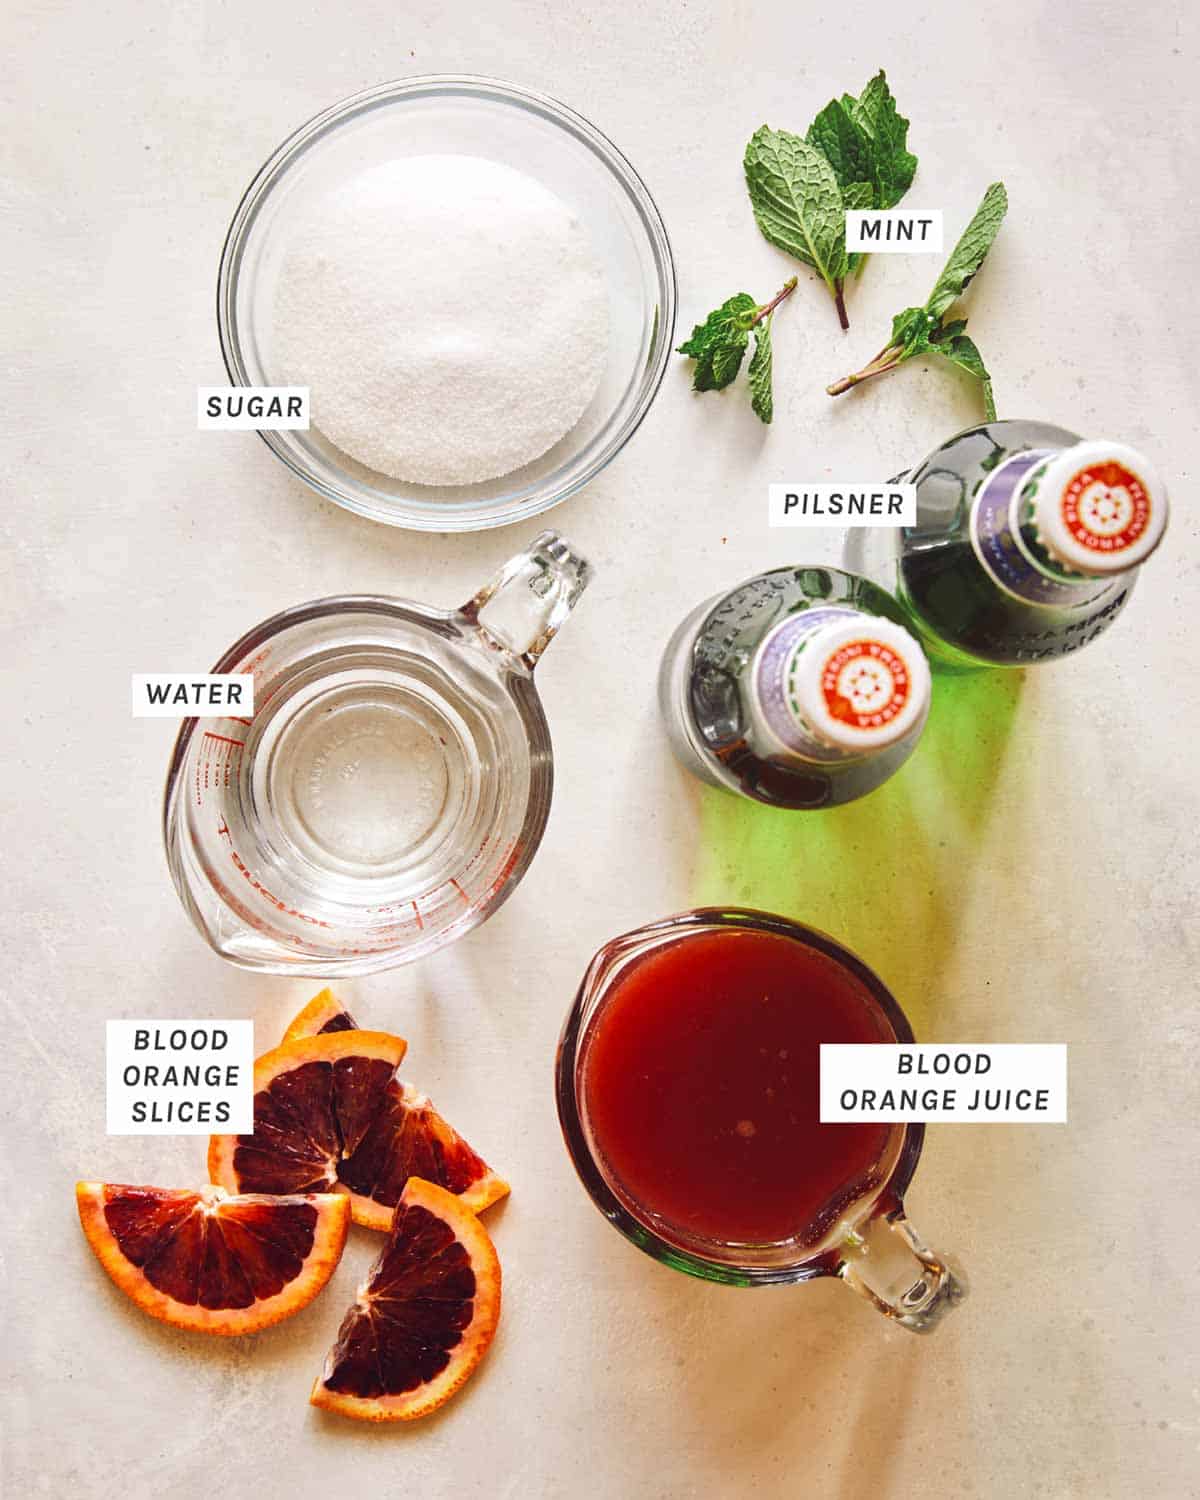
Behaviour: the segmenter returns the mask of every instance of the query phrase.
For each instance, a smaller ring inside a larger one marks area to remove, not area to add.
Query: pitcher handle
[[[961,1271],[927,1248],[901,1208],[889,1213],[879,1212],[847,1234],[840,1247],[837,1274],[848,1285],[866,1298],[881,1312],[912,1332],[929,1333],[967,1294],[967,1282]]]
[[[592,566],[557,532],[548,530],[541,532],[524,552],[510,559],[495,577],[479,591],[464,608],[486,638],[519,658],[531,670],[581,596],[592,575]]]

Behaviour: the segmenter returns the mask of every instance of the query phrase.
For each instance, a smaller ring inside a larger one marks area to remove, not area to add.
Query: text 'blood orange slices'
[[[347,1313],[310,1398],[312,1404],[355,1419],[373,1421],[410,1421],[435,1411],[465,1383],[492,1342],[500,1314],[501,1272],[495,1249],[481,1222],[452,1193],[415,1177],[410,1178],[397,1207],[389,1235],[353,1305]]]
[[[343,1195],[230,1196],[219,1186],[183,1191],[82,1181],[76,1187],[78,1212],[88,1243],[115,1284],[145,1312],[175,1326],[213,1334],[234,1335],[252,1332],[284,1319],[307,1305],[325,1285],[342,1255],[349,1223],[348,1203]]]
[[[410,1175],[441,1185],[459,1197],[467,1207],[478,1214],[509,1192],[509,1186],[435,1109],[429,1099],[408,1084],[396,1079],[388,1084],[375,1119],[354,1150],[345,1154],[337,1168],[337,1178],[353,1196],[355,1222],[386,1232],[390,1225],[392,1212]],[[323,990],[291,1021],[284,1042],[355,1029],[355,1023],[331,991]]]

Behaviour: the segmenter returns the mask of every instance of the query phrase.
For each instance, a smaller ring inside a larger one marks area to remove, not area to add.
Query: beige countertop
[[[7,847],[2,1098],[6,1168],[3,1492],[15,1496],[307,1500],[334,1494],[458,1497],[969,1497],[973,1500],[1180,1500],[1200,1494],[1196,1270],[1197,681],[1196,314],[1193,196],[1197,17],[1181,4],[1076,8],[1016,0],[1001,13],[936,0],[910,14],[876,0],[807,14],[795,5],[414,4],[95,6],[13,0],[3,20],[2,287],[5,686],[16,698],[0,790]],[[1165,472],[1178,505],[1170,534],[1120,623],[1080,657],[1035,671],[943,681],[922,751],[884,791],[833,814],[787,817],[704,790],[671,761],[653,704],[657,655],[678,618],[701,599],[768,565],[836,557],[837,537],[766,530],[769,480],[887,477],[978,417],[977,393],[952,374],[915,364],[834,404],[822,386],[876,352],[894,311],[924,296],[935,260],[878,256],[853,294],[849,335],[809,275],[776,322],[776,422],[764,431],[738,398],[693,398],[676,359],[649,418],[615,464],[551,518],[596,565],[596,581],[537,674],[555,740],[558,786],[547,838],[521,889],[491,923],[431,960],[342,988],[359,1019],[409,1037],[407,1072],[514,1185],[490,1220],[507,1281],[497,1345],[467,1390],[434,1420],[401,1430],[363,1430],[307,1407],[307,1390],[374,1245],[356,1230],[329,1292],[293,1320],[252,1339],[210,1343],[149,1321],[110,1287],[78,1233],[71,1186],[77,1176],[181,1186],[202,1180],[202,1140],[105,1137],[104,1020],[114,1016],[254,1017],[262,1047],[319,984],[254,976],[222,964],[195,936],[170,887],[160,844],[159,797],[173,726],[129,717],[129,673],[203,669],[249,625],[288,603],[349,590],[457,603],[539,527],[443,538],[379,528],[317,499],[250,434],[196,432],[194,387],[224,382],[212,310],[223,231],[241,192],[268,151],[317,109],[371,83],[415,72],[484,72],[546,89],[587,115],[631,157],[662,209],[678,263],[681,330],[738,288],[768,297],[790,270],[754,230],[740,181],[741,148],[760,122],[801,129],[830,95],[861,86],[882,63],[908,116],[921,168],[908,200],[962,225],[989,181],[1005,179],[1013,207],[968,309],[1004,414],[1037,416],[1142,446]],[[930,1340],[891,1327],[834,1282],[752,1293],[704,1285],[653,1264],[610,1230],[583,1195],[561,1146],[550,1087],[557,1030],[589,955],[617,931],[703,900],[772,908],[831,930],[877,967],[929,1041],[1066,1041],[1071,1048],[1068,1126],[932,1126],[909,1204],[916,1224],[969,1269],[972,1296]]]

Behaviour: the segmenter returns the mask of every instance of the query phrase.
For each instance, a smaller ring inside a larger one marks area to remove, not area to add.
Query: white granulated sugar
[[[366,466],[397,479],[428,485],[464,485],[502,476],[541,456],[574,427],[596,392],[606,362],[609,306],[604,276],[587,231],[562,200],[523,173],[491,160],[461,155],[428,155],[395,160],[363,172],[327,194],[298,227],[283,259],[275,304],[275,349],[280,383],[310,386],[312,423],[337,447]]]

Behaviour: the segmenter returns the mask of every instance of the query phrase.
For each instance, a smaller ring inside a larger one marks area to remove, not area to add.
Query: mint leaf
[[[771,322],[776,309],[795,289],[798,279],[793,275],[767,304],[758,305],[746,292],[736,294],[711,313],[702,324],[695,325],[692,334],[676,351],[697,361],[693,375],[693,390],[699,392],[722,389],[730,384],[738,373],[748,346],[750,330],[755,332],[755,346],[748,370],[752,408],[764,423],[770,423],[773,415]]]
[[[858,100],[846,103],[847,95],[842,102],[852,121],[867,138],[870,146],[871,178],[876,190],[875,208],[895,207],[911,185],[917,166],[917,158],[906,149],[907,135],[910,122],[899,114],[887,83],[885,71],[881,70],[868,84]]]
[[[932,291],[926,305],[929,312],[939,318],[962,293],[979,270],[994,240],[1008,207],[1007,193],[1002,182],[990,185],[975,214],[958,241]]]
[[[980,380],[983,390],[987,420],[996,420],[996,411],[991,378],[978,349],[970,337],[957,331],[950,339],[932,345],[930,349],[963,368]]]
[[[698,356],[715,343],[722,342],[739,332],[744,336],[750,325],[747,319],[755,314],[758,306],[749,293],[741,292],[733,296],[708,315],[704,323],[695,325],[691,337],[678,347],[677,352],[694,357]]]
[[[868,209],[874,206],[875,191],[870,181],[847,184],[842,190],[843,200],[845,210],[860,209]],[[858,270],[867,258],[867,252],[855,251],[847,255],[848,270]]]
[[[906,148],[908,121],[899,115],[882,69],[868,84],[858,100],[848,94],[830,101],[814,120],[806,135],[806,142],[827,157],[841,190],[844,210],[892,207],[901,199],[913,180],[918,160]],[[867,257],[864,252],[853,252],[847,256],[847,270],[860,271]]]
[[[890,347],[908,349],[914,344],[927,342],[931,331],[936,324],[936,320],[930,320],[924,307],[910,307],[894,317],[890,342]]]
[[[806,133],[806,141],[826,157],[843,192],[843,200],[849,185],[865,183],[873,193],[870,183],[873,174],[872,142],[865,130],[854,120],[841,101],[832,99],[817,116]],[[859,206],[874,206],[869,203]]]
[[[937,342],[953,339],[965,329],[967,320],[961,319],[947,323],[943,322],[938,328],[935,338]]]
[[[771,322],[773,315],[769,315],[755,328],[755,349],[748,368],[748,376],[751,389],[751,404],[754,411],[765,424],[770,424],[773,418],[773,410]]]
[[[719,308],[710,313],[704,323],[696,325],[689,339],[677,347],[677,352],[695,359],[696,365],[693,377],[693,390],[704,391],[724,388],[736,377],[749,342],[748,330],[758,310],[755,300],[747,293],[741,292],[730,298]]]
[[[980,381],[988,420],[994,420],[996,412],[991,377],[973,340],[965,333],[966,319],[944,320],[944,315],[974,278],[984,261],[1007,210],[1007,193],[1002,183],[994,183],[988,188],[980,205],[948,259],[924,307],[909,307],[894,317],[889,344],[861,370],[826,387],[829,395],[839,395],[857,384],[889,370],[919,354],[935,353],[967,370]]]
[[[751,138],[744,156],[745,177],[756,221],[766,240],[818,272],[835,298],[843,327],[847,326],[842,298],[842,284],[849,266],[845,246],[845,215],[839,182],[825,155],[798,136],[763,125]]]
[[[700,391],[708,389],[722,389],[733,381],[740,369],[749,339],[744,334],[739,344],[714,345],[709,359],[702,358],[698,363],[693,387]]]

